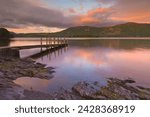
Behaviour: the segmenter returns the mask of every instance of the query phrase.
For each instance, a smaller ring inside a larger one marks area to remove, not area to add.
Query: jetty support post
[[[57,39],[57,43],[59,46],[59,36]]]
[[[49,37],[49,46],[51,49],[51,37]]]
[[[41,50],[42,51],[43,42],[41,41],[43,41],[41,36],[40,40]]]
[[[49,46],[49,37],[47,35],[46,40],[46,47],[48,50]]]
[[[55,44],[55,36],[54,38],[54,46]]]
[[[65,37],[65,44],[67,44],[67,41]]]
[[[66,42],[65,37],[64,39],[64,45]]]
[[[56,39],[56,44],[58,44],[58,36]]]
[[[60,39],[60,43],[62,46],[62,40],[63,38]]]

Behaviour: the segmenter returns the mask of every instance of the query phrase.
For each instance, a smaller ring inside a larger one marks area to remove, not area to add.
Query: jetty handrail
[[[68,44],[68,42],[66,38],[64,37],[45,37],[45,40],[42,36],[40,39],[40,44],[43,45],[43,41],[46,41],[46,45],[57,44]]]

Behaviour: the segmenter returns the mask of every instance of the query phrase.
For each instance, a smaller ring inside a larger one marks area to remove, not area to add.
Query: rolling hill
[[[146,24],[142,23],[143,24],[129,22],[129,23],[122,24],[113,26],[105,27],[96,27],[84,26],[72,27],[62,31],[54,33],[49,33],[51,34],[45,33],[34,33],[22,34],[18,34],[15,36],[27,37],[31,37],[48,36],[46,35],[53,36],[70,37],[150,37],[150,24]]]

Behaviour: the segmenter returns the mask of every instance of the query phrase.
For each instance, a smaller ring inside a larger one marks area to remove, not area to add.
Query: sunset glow
[[[31,0],[23,0],[19,1],[15,0],[1,0],[0,3],[0,26],[6,28],[7,28],[11,31],[19,33],[44,32],[56,32],[71,27],[83,25],[92,26],[96,26],[100,27],[113,25],[122,23],[126,22],[149,23],[150,23],[150,6],[149,8],[150,1],[148,0],[58,0],[39,0],[35,1]]]

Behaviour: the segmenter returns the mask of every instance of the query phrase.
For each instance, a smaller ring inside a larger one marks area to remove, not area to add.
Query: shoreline
[[[102,39],[108,40],[112,40],[110,39],[114,40],[112,39],[121,40],[142,40],[140,39],[145,40],[150,40],[150,37],[64,37],[65,39],[70,40],[90,40],[97,39],[102,40],[100,39],[104,40]],[[10,41],[39,41],[40,39],[40,37],[13,37],[15,38],[11,38]],[[46,42],[46,39],[45,40]]]
[[[20,86],[14,83],[13,81],[20,77],[32,77],[30,78],[36,77],[42,79],[51,79],[53,78],[53,74],[55,69],[52,67],[45,68],[45,65],[38,63],[34,63],[36,62],[31,59],[26,59],[8,58],[0,57],[0,100],[59,100],[63,99],[64,100],[77,100],[81,99],[86,100],[121,100],[119,99],[128,100],[135,100],[139,99],[143,100],[143,99],[147,100],[150,99],[150,88],[140,87],[142,86],[136,86],[136,82],[132,79],[122,80],[115,78],[108,78],[107,81],[107,85],[105,86],[101,86],[98,81],[97,83],[96,81],[90,82],[85,81],[76,83],[72,87],[72,89],[60,89],[59,92],[51,93],[53,94],[48,94],[41,92],[29,90],[27,90]]]

